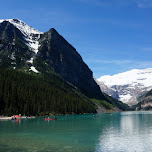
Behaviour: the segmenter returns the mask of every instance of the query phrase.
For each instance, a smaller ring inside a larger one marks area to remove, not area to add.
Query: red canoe
[[[45,120],[57,120],[57,118],[45,118]]]

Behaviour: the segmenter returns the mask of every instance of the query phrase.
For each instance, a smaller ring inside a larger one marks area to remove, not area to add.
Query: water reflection
[[[147,113],[142,112],[141,114],[132,112],[128,112],[124,113],[116,114],[118,116],[112,116],[114,117],[109,119],[110,123],[107,123],[109,124],[105,126],[108,127],[103,131],[102,132],[103,128],[101,128],[101,133],[99,138],[99,142],[96,147],[96,152],[143,152],[147,151],[147,152],[152,150],[152,119],[150,114],[152,114],[152,113]],[[119,119],[115,119],[115,117],[117,118]]]
[[[12,120],[10,121],[14,124],[15,123],[16,124],[20,124],[21,123],[21,119],[15,119],[17,120]]]

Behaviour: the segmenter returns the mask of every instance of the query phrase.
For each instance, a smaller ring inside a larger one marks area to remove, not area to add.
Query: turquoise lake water
[[[35,119],[31,119],[22,120],[18,122],[9,120],[7,121],[0,121],[0,152],[148,152],[152,151],[152,112],[121,112],[123,113],[103,114],[99,115],[99,117],[92,117],[92,115],[78,115],[58,116],[58,121],[45,121],[41,116]]]

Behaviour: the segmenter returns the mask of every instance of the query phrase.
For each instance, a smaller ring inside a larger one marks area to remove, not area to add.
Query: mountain
[[[58,34],[56,30],[52,28],[47,32],[43,34],[29,26],[25,23],[19,20],[15,19],[5,20],[5,21],[1,22],[0,27],[0,37],[1,43],[0,50],[0,57],[2,61],[1,66],[17,68],[17,69],[22,68],[29,70],[33,70],[35,72],[46,72],[52,70],[59,74],[63,77],[70,83],[80,89],[83,93],[88,95],[91,97],[100,96],[104,97],[101,92],[99,87],[94,80],[92,72],[88,67],[83,61],[81,57],[73,46],[70,45],[63,37]],[[37,49],[39,45],[39,50]]]
[[[47,86],[48,91],[50,87],[52,92],[52,85],[58,90],[58,96],[66,96],[64,92],[71,94],[71,96],[67,98],[68,102],[72,101],[72,95],[76,96],[78,100],[74,99],[77,104],[73,111],[94,112],[96,107],[97,106],[93,103],[94,99],[101,101],[100,102],[100,106],[106,107],[109,103],[111,108],[120,105],[119,108],[124,108],[121,102],[118,101],[119,104],[113,104],[117,101],[110,103],[110,100],[101,92],[99,87],[93,78],[93,73],[85,63],[75,48],[71,45],[53,28],[47,32],[43,33],[31,27],[22,21],[17,19],[9,19],[7,20],[0,20],[0,68],[12,70],[13,69],[17,72],[22,72],[21,76],[26,77],[24,82],[28,81],[26,74],[33,79],[33,75],[36,80],[40,77],[41,81],[45,81],[49,79],[50,81],[47,81],[51,86]],[[82,110],[82,102],[79,106],[79,101],[82,101],[83,103],[88,102],[89,107],[86,106],[86,109],[93,109],[91,110]],[[11,93],[8,93],[7,97],[1,97],[3,104],[7,102],[8,106],[8,98],[11,103],[9,95]],[[9,75],[5,81],[9,81],[13,84],[17,82],[11,81]],[[56,110],[53,112],[59,112],[63,113],[63,110]],[[55,94],[53,104],[56,100],[57,96]],[[5,69],[3,75],[3,69],[2,71],[2,80],[5,73]],[[1,88],[5,95],[6,89]],[[16,84],[13,88],[19,90],[15,86],[20,86]],[[13,76],[13,71],[8,73]],[[17,90],[15,96],[19,96]],[[64,109],[68,105],[64,103]],[[43,83],[38,87],[42,88]],[[46,101],[44,94],[41,94]],[[31,99],[32,102],[35,103],[35,100]],[[63,104],[61,100],[59,100],[60,104]],[[20,98],[16,98],[13,96],[17,101]],[[8,89],[9,88],[13,87],[8,85]],[[67,112],[71,113],[72,111],[70,110]],[[24,90],[24,87],[19,89]],[[27,86],[31,88],[34,86]],[[63,88],[68,88],[68,92],[66,89]],[[62,101],[65,102],[65,99]],[[77,110],[75,109],[77,106]],[[31,98],[33,97],[30,95]]]
[[[149,69],[138,70],[140,69],[135,69],[122,73],[116,74],[112,76],[107,75],[105,76],[101,76],[97,81],[100,86],[101,90],[109,95],[118,99],[124,103],[131,105],[137,104],[139,101],[138,102],[138,97],[145,92],[151,90],[152,88],[152,68],[147,68]]]
[[[101,92],[99,87],[96,83],[93,78],[93,73],[83,61],[81,57],[73,46],[71,45],[60,35],[59,36],[58,32],[53,28],[47,32],[43,34],[39,41],[40,44],[39,51],[36,56],[36,59],[34,60],[34,64],[41,73],[45,68],[47,66],[48,69],[52,69],[53,70],[57,73],[61,75],[63,78],[76,87],[80,89],[83,93],[91,98],[96,97],[96,98],[100,96],[101,98],[105,98]],[[43,67],[43,69],[42,69],[38,67]]]
[[[136,111],[143,110],[152,110],[152,90],[151,90],[147,92],[145,92],[141,95],[138,97],[138,99],[139,103],[135,105],[132,106],[132,110],[138,110]]]

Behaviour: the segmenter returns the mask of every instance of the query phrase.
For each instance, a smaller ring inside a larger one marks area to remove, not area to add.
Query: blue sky
[[[152,0],[42,0],[6,0],[4,1],[0,0],[0,19],[17,18],[25,22],[35,28],[43,32],[47,31],[52,27],[56,29],[67,41],[75,47],[82,57],[84,61],[90,68],[93,72],[95,77],[98,78],[103,75],[111,75],[129,70],[136,68],[139,69],[148,68],[152,67]]]

